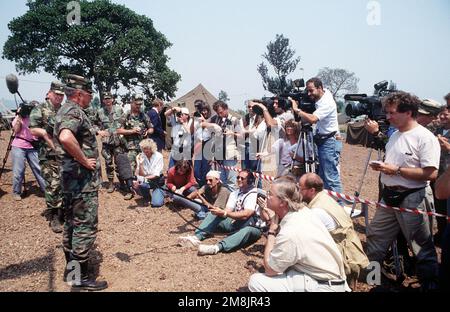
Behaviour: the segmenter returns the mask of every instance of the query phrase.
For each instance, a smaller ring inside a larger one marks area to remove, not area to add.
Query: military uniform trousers
[[[46,160],[44,161],[40,161],[40,164],[42,176],[44,178],[46,187],[45,188],[45,198],[47,206],[48,211],[55,209],[63,209],[63,197],[61,185],[60,170],[60,163],[55,160]]]
[[[113,180],[114,178],[114,172],[118,173],[117,172],[117,168],[115,168],[114,163],[114,158],[119,151],[118,148],[115,147],[111,145],[103,143],[102,146],[102,151],[101,153],[105,161],[105,167],[107,175],[107,179],[109,180]]]
[[[130,149],[128,152],[128,158],[130,162],[133,173],[133,175],[137,167],[137,161],[136,163],[137,156],[142,152],[138,149]]]
[[[70,194],[64,194],[65,204],[65,219],[63,239],[63,246],[65,252],[71,253],[73,259],[82,263],[88,261],[89,253],[92,248],[97,236],[98,220],[98,192],[79,193],[75,198]]]

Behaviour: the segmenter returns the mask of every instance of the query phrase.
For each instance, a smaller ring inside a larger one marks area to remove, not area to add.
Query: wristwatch
[[[401,167],[398,167],[397,171],[396,169],[396,174],[397,176],[401,176]]]
[[[269,231],[268,234],[269,237],[271,235],[276,236],[276,233],[271,231]]]

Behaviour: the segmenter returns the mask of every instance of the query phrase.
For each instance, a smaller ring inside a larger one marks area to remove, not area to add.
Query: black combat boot
[[[114,180],[113,179],[109,179],[108,184],[107,193],[113,193],[115,190]]]
[[[53,209],[52,211],[50,223],[50,226],[53,232],[58,234],[63,232],[63,223],[61,220],[62,213],[62,209]]]
[[[80,263],[81,275],[81,280],[79,284],[80,285],[73,284],[72,287],[72,291],[78,291],[82,290],[93,291],[100,291],[105,289],[109,286],[108,285],[106,281],[97,281],[89,278],[88,273],[88,262],[82,262],[84,263]]]
[[[66,252],[65,250],[64,255],[65,253],[65,258],[66,262],[64,270],[63,279],[64,282],[68,282],[68,280],[67,279],[68,275],[71,271],[72,270],[68,269],[68,264],[72,261],[72,257],[70,252]]]

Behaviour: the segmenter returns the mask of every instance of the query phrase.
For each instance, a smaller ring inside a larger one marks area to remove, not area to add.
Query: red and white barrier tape
[[[326,191],[330,196],[351,202],[361,203],[369,205],[374,205],[378,207],[389,209],[393,209],[400,212],[404,212],[416,214],[420,214],[430,216],[434,216],[444,218],[450,223],[450,216],[445,215],[437,213],[422,211],[417,209],[405,208],[392,207],[388,205],[373,201],[366,200],[358,197],[355,197],[335,192],[331,191]],[[273,182],[276,178],[266,175],[258,173],[252,172],[255,177],[269,182]],[[242,169],[237,168],[233,167],[225,166],[216,163],[217,166],[229,171],[242,172]]]

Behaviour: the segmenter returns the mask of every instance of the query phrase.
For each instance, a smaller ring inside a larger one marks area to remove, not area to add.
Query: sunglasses
[[[238,175],[237,180],[246,180],[246,177],[239,176]]]

